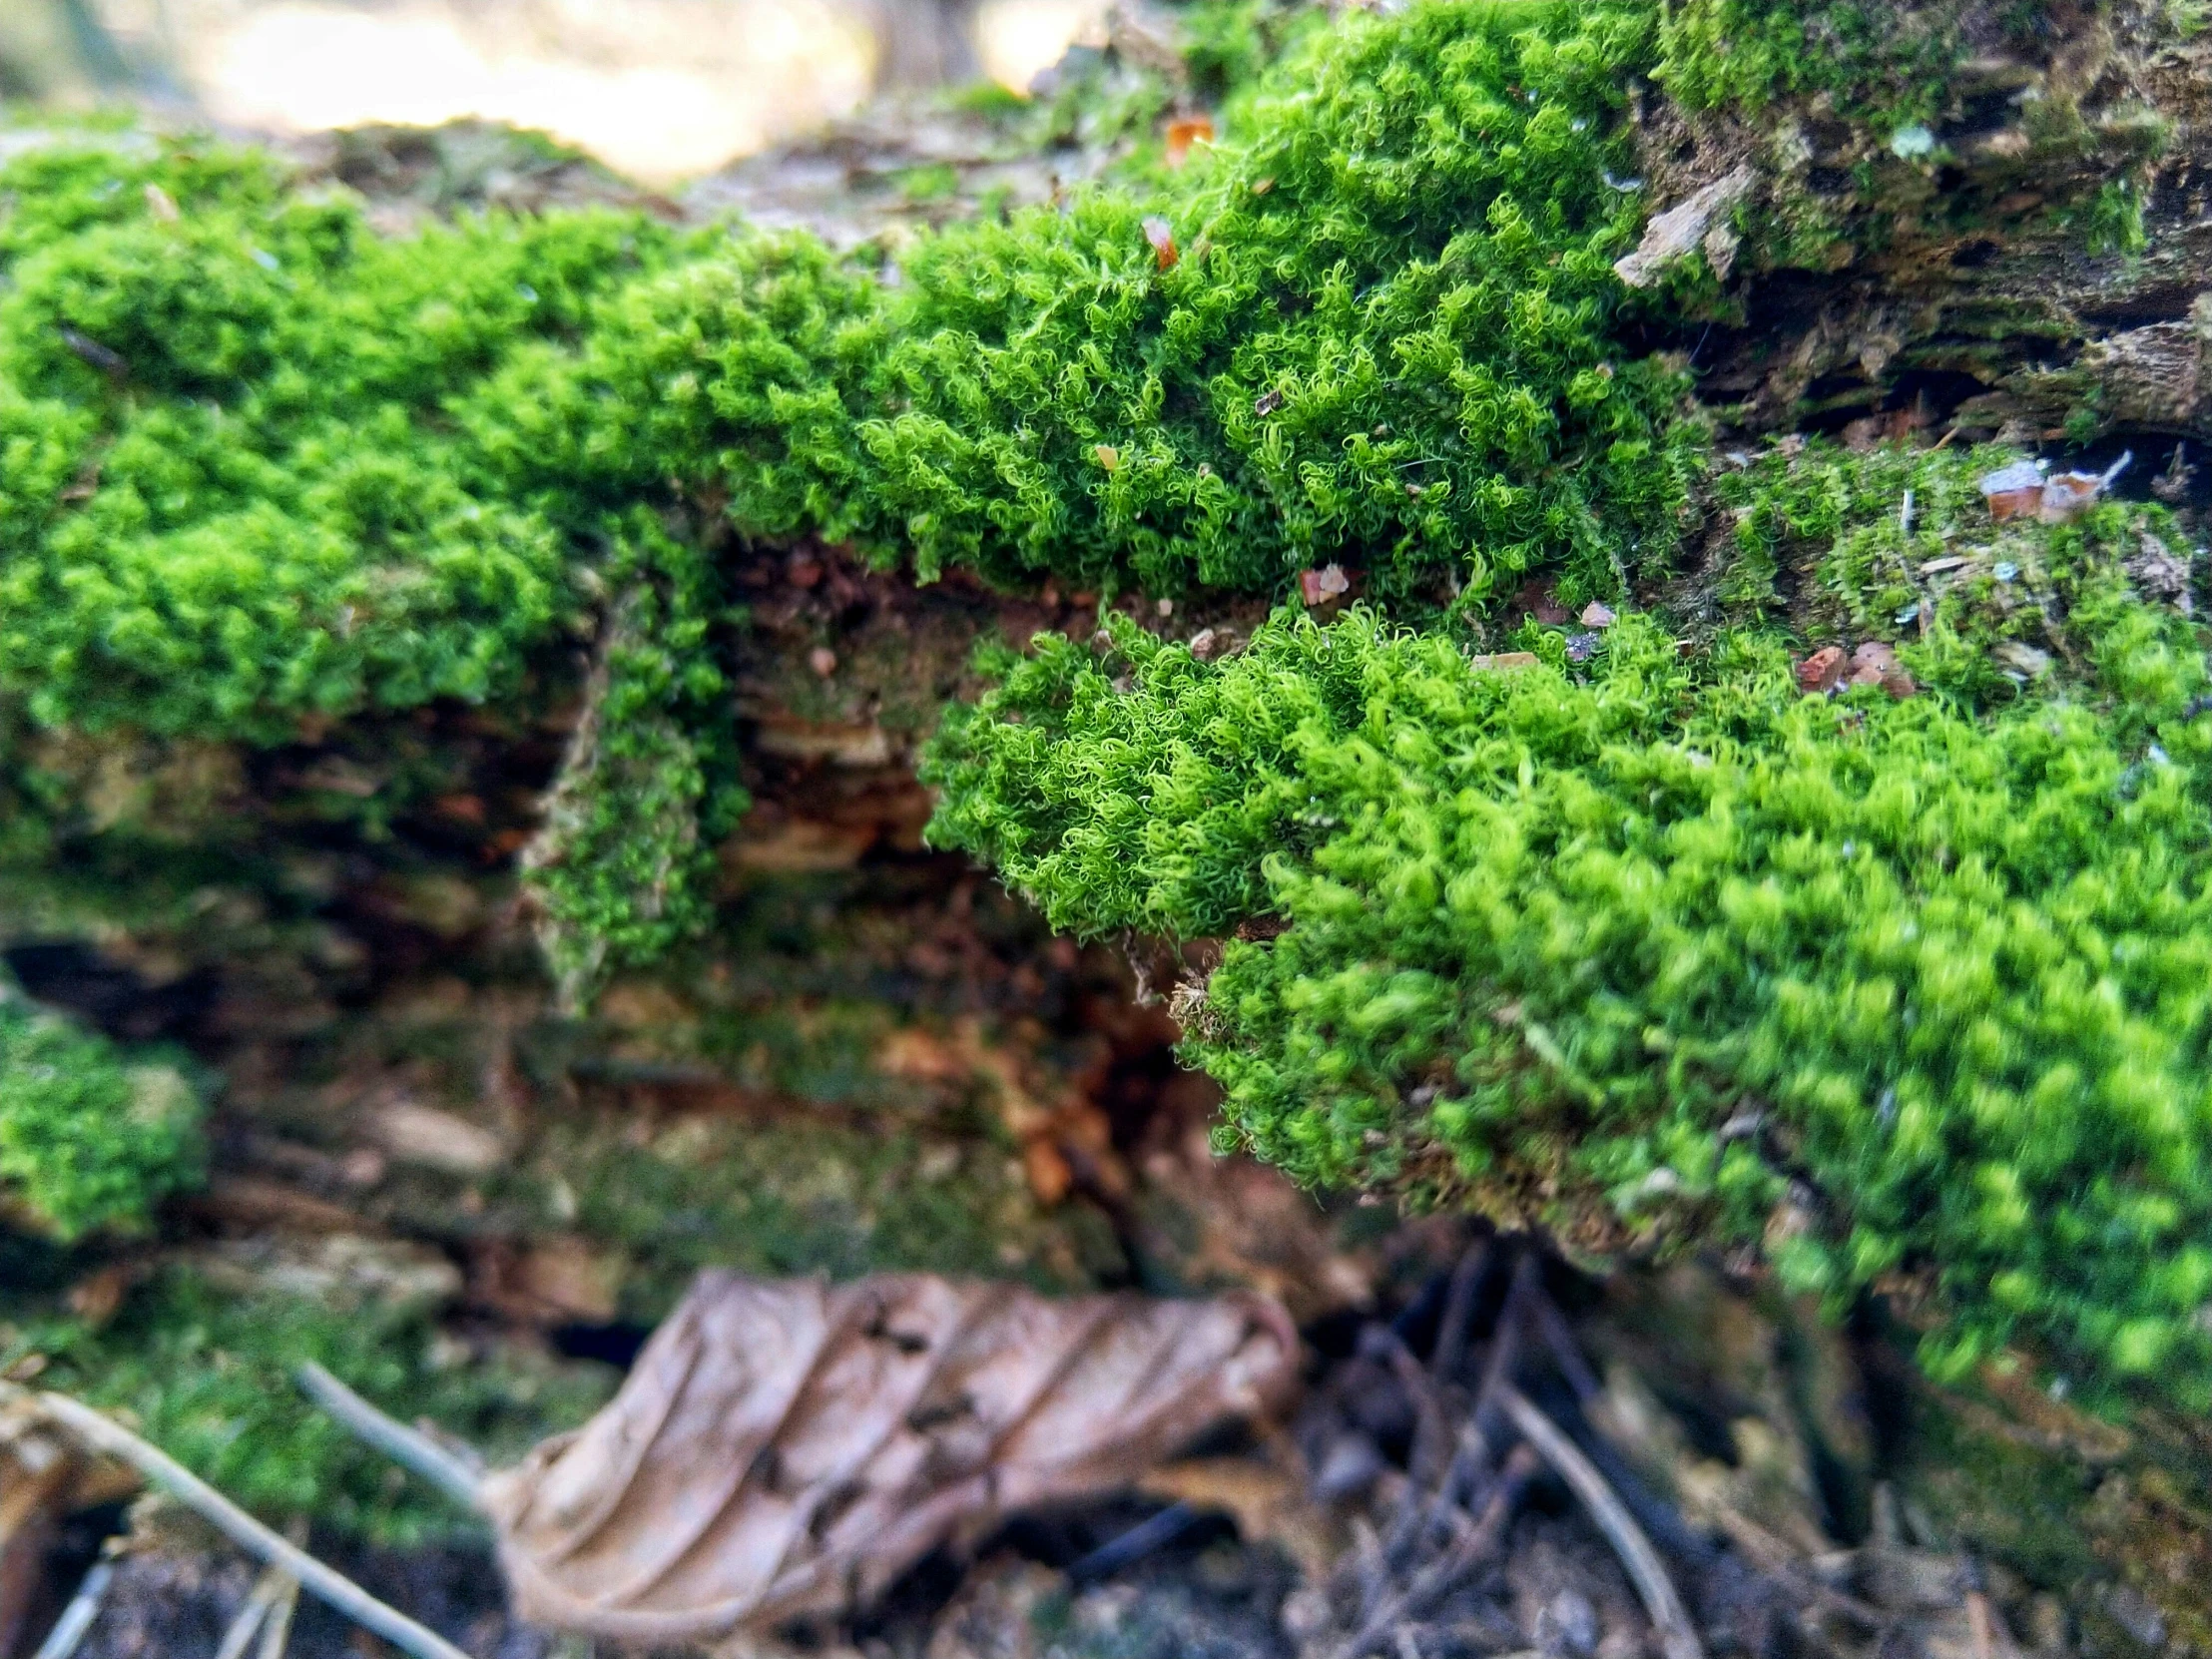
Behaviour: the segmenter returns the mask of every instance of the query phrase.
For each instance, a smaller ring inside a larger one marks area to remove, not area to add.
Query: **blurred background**
[[[371,123],[433,125],[468,115],[545,131],[652,185],[669,185],[823,125],[880,92],[990,79],[1019,92],[1075,43],[1099,31],[1108,0],[0,0],[0,115],[27,105],[74,108],[126,105],[245,134],[289,135]]]

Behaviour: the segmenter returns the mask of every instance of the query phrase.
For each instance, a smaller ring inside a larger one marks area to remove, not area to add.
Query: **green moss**
[[[596,1367],[561,1367],[517,1353],[477,1359],[438,1337],[423,1308],[338,1298],[310,1299],[270,1292],[240,1297],[220,1292],[191,1270],[175,1267],[131,1296],[113,1322],[100,1328],[24,1305],[5,1309],[12,1323],[0,1327],[0,1365],[16,1366],[35,1353],[47,1362],[38,1380],[105,1408],[131,1411],[139,1431],[247,1506],[276,1521],[296,1515],[380,1542],[407,1545],[471,1530],[477,1523],[443,1496],[405,1476],[308,1402],[291,1379],[299,1364],[314,1360],[403,1421],[423,1416],[479,1447],[495,1465],[513,1460],[541,1435],[579,1424],[611,1391],[614,1376]]]
[[[1623,618],[1585,671],[1483,669],[1444,634],[1403,634],[1367,612],[1329,628],[1281,615],[1239,656],[1212,667],[1115,621],[1108,659],[1048,636],[972,711],[950,719],[925,772],[944,794],[933,835],[986,857],[1063,928],[1216,937],[1273,917],[1281,936],[1229,942],[1189,1025],[1188,1055],[1224,1083],[1235,1138],[1308,1181],[1392,1185],[1429,1200],[1455,1198],[1616,1250],[1673,1238],[1765,1239],[1791,1283],[1842,1298],[1898,1272],[1929,1273],[1947,1293],[1951,1319],[1923,1348],[1942,1376],[2013,1340],[2043,1343],[2191,1402],[2212,1398],[2212,1341],[2198,1315],[2212,1293],[2206,907],[2212,881],[2212,736],[2194,714],[2207,671],[2184,625],[2129,595],[2110,564],[2124,524],[2111,516],[2036,532],[2041,568],[2076,582],[2064,627],[2078,662],[2030,698],[1964,667],[1972,584],[1906,655],[1936,689],[1902,703],[1872,689],[1835,701],[1801,697],[1780,644],[1738,629],[1689,660],[1650,618]],[[1865,519],[1833,523],[1829,570],[1847,603],[1873,567]],[[1921,458],[1924,477],[1970,469],[1961,458]]]
[[[1629,342],[1720,298],[1705,282],[1628,302],[1612,267],[1643,229],[1625,101],[1646,72],[1692,109],[1803,96],[1863,127],[1856,200],[1906,214],[1932,200],[1943,76],[1962,48],[1949,6],[1436,0],[1305,35],[1287,23],[1255,47],[1235,10],[1185,63],[1228,88],[1222,139],[1176,170],[1139,145],[1118,183],[1033,211],[842,258],[805,237],[676,232],[622,214],[492,215],[381,242],[343,199],[306,200],[269,166],[209,146],[82,144],[0,168],[0,701],[21,733],[9,787],[59,823],[88,772],[35,763],[47,740],[275,748],[335,721],[542,694],[573,640],[597,639],[600,665],[531,870],[555,963],[580,995],[608,965],[663,953],[709,914],[712,844],[738,811],[721,547],[815,536],[933,577],[961,565],[1003,584],[1287,595],[1309,565],[1344,564],[1374,607],[1326,631],[1287,616],[1217,667],[1118,627],[1115,665],[1056,641],[950,728],[933,761],[943,837],[991,858],[1065,926],[1215,934],[1272,915],[1288,932],[1231,944],[1195,1021],[1192,1053],[1226,1081],[1239,1134],[1307,1179],[1378,1181],[1617,1239],[1767,1233],[1795,1281],[1842,1294],[1908,1268],[1942,1278],[1955,1308],[1930,1359],[1950,1367],[2018,1334],[2199,1396],[2208,1388],[2201,1003],[2205,836],[2197,643],[2126,587],[2131,543],[2173,534],[2158,512],[2108,506],[2071,527],[1974,534],[1973,457],[1771,455],[1709,487],[1739,517],[1713,599],[1734,623],[1690,655],[1650,619],[1623,621],[1590,658],[1498,600],[1536,572],[1577,603],[1673,578],[1704,467],[1684,373]],[[1791,595],[1815,638],[1898,637],[1925,696],[1798,700],[1776,614]],[[2121,253],[2138,231],[2147,128],[2120,134],[2084,234]],[[1465,639],[1516,637],[1542,664],[1517,676],[1471,666]],[[2035,163],[2086,144],[2079,109],[2048,100]],[[23,857],[57,860],[59,839],[24,831]],[[384,807],[335,812],[365,837]],[[1831,231],[1785,226],[1809,258]],[[1939,548],[1968,574],[1927,581]]]
[[[2138,255],[2146,248],[2141,183],[2131,177],[2104,182],[2083,216],[2087,247],[2092,255]]]
[[[143,1228],[162,1197],[197,1180],[201,1156],[199,1095],[177,1066],[157,1058],[130,1058],[99,1035],[79,1030],[57,1016],[32,1011],[20,999],[0,1000],[0,1193],[58,1239],[71,1240],[98,1229],[129,1231]]]
[[[1111,1277],[1122,1264],[1109,1227],[1094,1210],[1043,1213],[1030,1195],[1014,1149],[971,1134],[960,1140],[930,1134],[920,1123],[847,1126],[819,1115],[759,1124],[693,1117],[673,1121],[644,1143],[621,1122],[580,1120],[562,1125],[535,1149],[528,1168],[494,1196],[547,1211],[556,1190],[575,1230],[628,1258],[621,1289],[623,1317],[650,1323],[662,1319],[701,1268],[721,1268],[767,1275],[826,1273],[840,1279],[882,1270],[1021,1278],[1050,1291],[1083,1290]]]
[[[1736,622],[1787,620],[1818,642],[1892,641],[1921,684],[1946,694],[1960,709],[1985,710],[2110,672],[2126,676],[2107,687],[2121,699],[2166,697],[2191,648],[2167,615],[2138,604],[2126,568],[2150,546],[2187,563],[2189,536],[2170,511],[2156,504],[2104,502],[2071,523],[2044,526],[2031,517],[1994,522],[1979,487],[1980,478],[2018,457],[1999,447],[1937,452],[1893,445],[1857,454],[1817,440],[1772,447],[1744,465],[1721,468],[1711,483],[1730,525],[1727,569],[1716,587],[1727,615]],[[1775,583],[1787,568],[1800,584],[1793,612],[1785,617]]]
[[[521,860],[536,892],[548,959],[571,1002],[585,998],[611,965],[657,958],[680,940],[702,932],[712,915],[718,873],[714,849],[750,804],[737,778],[736,739],[728,686],[710,644],[714,624],[730,620],[715,574],[694,546],[671,536],[646,513],[617,527],[607,570],[628,589],[610,618],[600,666],[587,688],[588,704],[561,778],[548,801],[544,827]]]
[[[1254,106],[1248,145],[1194,160],[1172,195],[1079,197],[1068,211],[947,233],[906,258],[882,374],[884,415],[863,425],[870,491],[926,575],[958,561],[1005,580],[1049,572],[1077,584],[1174,592],[1195,585],[1269,592],[1324,556],[1364,567],[1373,592],[1474,587],[1561,555],[1604,572],[1663,543],[1683,482],[1669,417],[1678,388],[1668,373],[1609,347],[1603,327],[1620,291],[1609,263],[1630,246],[1640,207],[1607,182],[1609,164],[1622,167],[1619,68],[1643,49],[1644,21],[1635,11],[1435,6],[1342,27],[1282,71],[1281,94]],[[1163,220],[1176,262],[1164,271],[1144,222]]]
[[[1897,0],[1669,0],[1661,7],[1658,60],[1652,75],[1680,104],[1697,111],[1731,103],[1756,111],[1779,97],[1824,93],[1841,115],[1882,119],[1900,130],[1931,120],[1949,99],[1945,79],[1963,55],[1967,45],[1960,8]]]

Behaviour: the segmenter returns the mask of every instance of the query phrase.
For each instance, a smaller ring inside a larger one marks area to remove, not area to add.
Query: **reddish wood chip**
[[[1170,168],[1183,166],[1193,145],[1200,142],[1211,143],[1215,136],[1214,124],[1209,116],[1201,114],[1169,120],[1165,132],[1165,158]]]
[[[1796,678],[1801,690],[1808,694],[1825,693],[1834,689],[1842,679],[1846,659],[1841,647],[1829,646],[1818,650],[1796,666]]]
[[[684,1644],[862,1605],[934,1547],[973,1541],[1011,1511],[1126,1486],[1216,1422],[1278,1405],[1295,1385],[1298,1338],[1280,1306],[1249,1293],[1187,1303],[1121,1296],[1052,1301],[1015,1286],[885,1274],[843,1286],[707,1273],[649,1343],[614,1400],[580,1430],[545,1440],[517,1467],[486,1477],[480,1502],[496,1524],[518,1615],[529,1621],[629,1641]]]
[[[1179,256],[1172,230],[1167,221],[1156,216],[1148,216],[1142,222],[1143,231],[1156,256],[1158,269],[1165,271],[1174,267],[1178,262]]]

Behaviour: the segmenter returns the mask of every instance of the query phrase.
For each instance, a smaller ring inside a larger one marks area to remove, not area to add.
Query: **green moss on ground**
[[[247,1506],[270,1517],[299,1516],[378,1541],[405,1546],[469,1531],[482,1524],[351,1436],[306,1399],[292,1380],[300,1363],[315,1361],[403,1421],[425,1417],[482,1449],[494,1464],[513,1460],[545,1433],[577,1425],[611,1392],[616,1377],[604,1367],[557,1364],[516,1350],[477,1357],[439,1333],[421,1304],[263,1292],[244,1296],[216,1288],[190,1267],[164,1269],[102,1326],[11,1296],[0,1331],[0,1366],[102,1407],[129,1412],[137,1430]]]

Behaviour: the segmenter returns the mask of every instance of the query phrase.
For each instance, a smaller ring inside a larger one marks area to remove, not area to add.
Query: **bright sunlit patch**
[[[1039,73],[1057,63],[1071,45],[1100,30],[1106,8],[1104,0],[985,0],[978,13],[978,44],[985,71],[994,80],[1016,92],[1026,92]]]
[[[506,28],[496,7],[463,19],[447,6],[416,4],[372,12],[304,0],[249,10],[194,43],[192,77],[210,108],[228,123],[302,131],[372,122],[431,124],[471,115],[551,132],[639,178],[662,182],[708,169],[849,108],[865,94],[869,46],[857,19],[823,0],[756,0],[742,8],[714,9],[648,3],[603,7],[578,31],[531,29],[518,11]],[[716,28],[735,13],[744,26]]]

